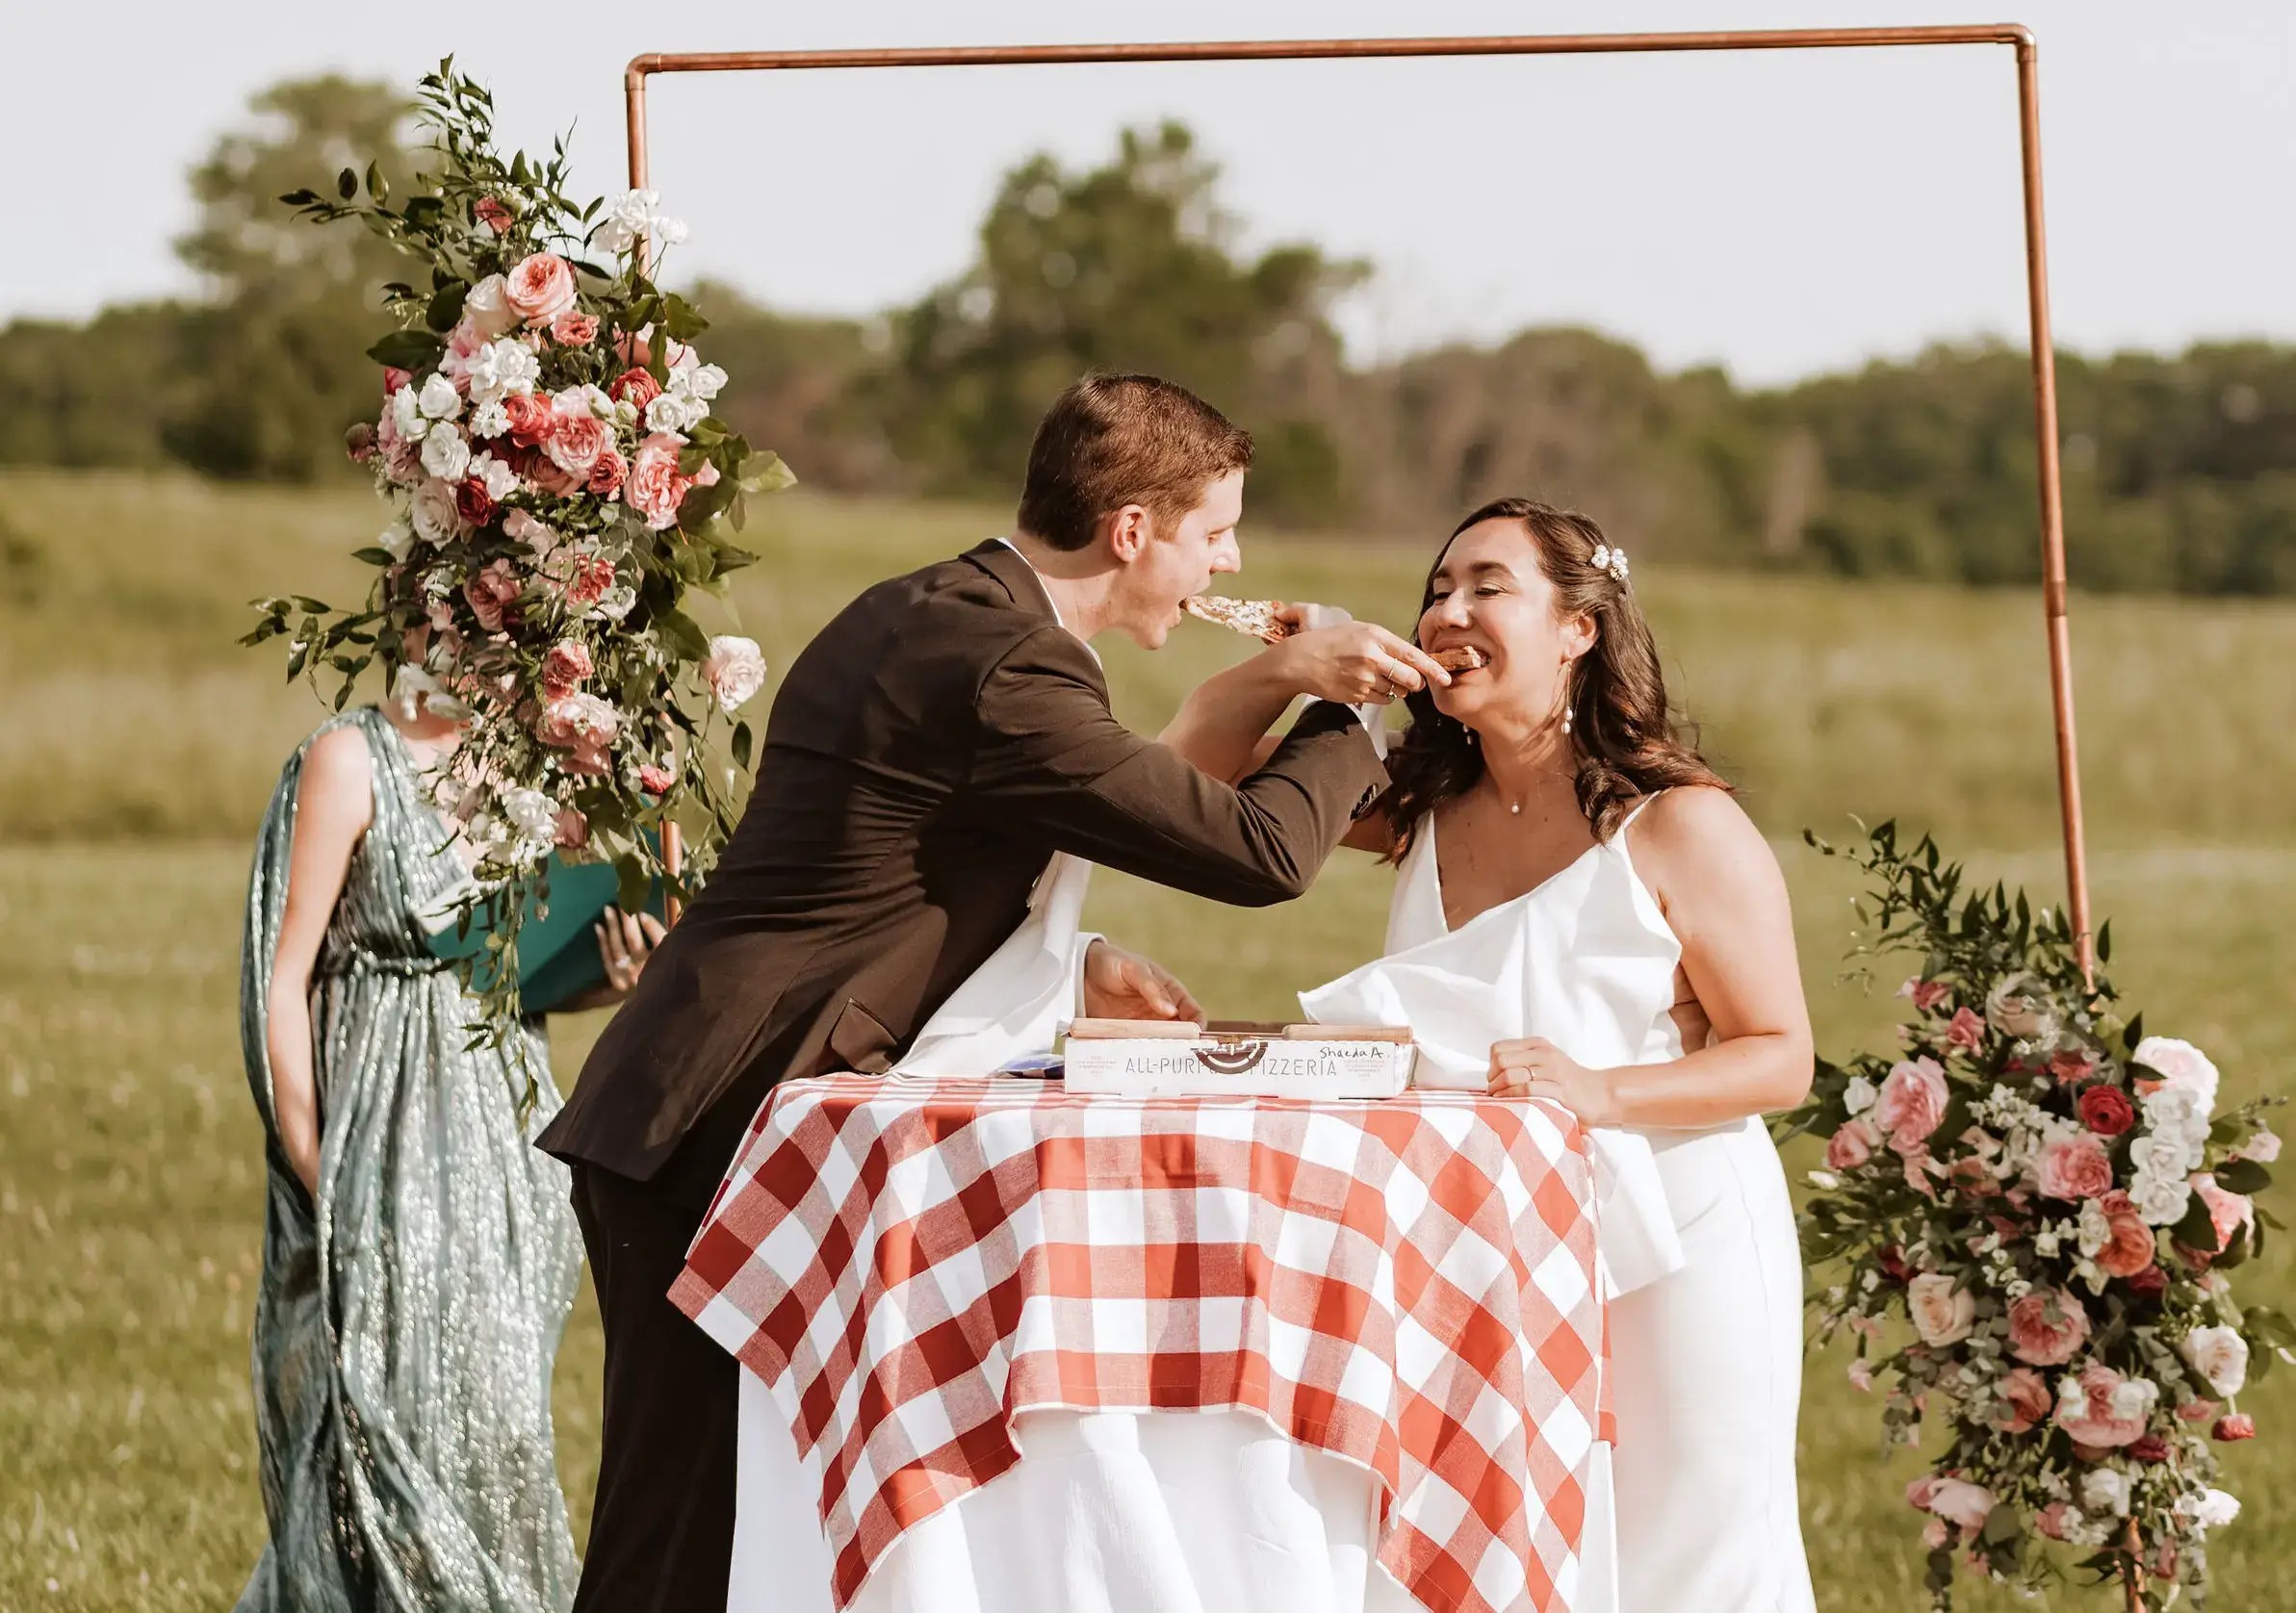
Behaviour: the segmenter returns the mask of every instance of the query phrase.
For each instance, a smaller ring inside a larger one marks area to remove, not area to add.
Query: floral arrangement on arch
[[[1810,842],[1866,871],[1862,955],[1908,950],[1923,960],[1900,992],[1912,1006],[1896,1050],[1820,1065],[1810,1099],[1776,1128],[1828,1139],[1801,1221],[1812,1271],[1842,1279],[1811,1293],[1819,1338],[1853,1335],[1852,1383],[1881,1395],[1886,1443],[1915,1446],[1930,1431],[1929,1470],[1907,1488],[1929,1548],[1927,1585],[1943,1610],[1958,1566],[2028,1589],[2076,1572],[2119,1586],[2130,1608],[2166,1606],[2180,1589],[2206,1594],[2207,1531],[2232,1522],[2239,1504],[2219,1483],[2216,1447],[2256,1435],[2236,1397],[2296,1337],[2278,1311],[2235,1302],[2233,1273],[2278,1223],[2255,1202],[2281,1146],[2257,1101],[2220,1111],[2218,1070],[2201,1050],[2117,1016],[2110,984],[2085,971],[2068,921],[1997,886],[1964,895],[1961,873],[1928,837],[1905,851],[1887,823],[1850,850]],[[2110,960],[2110,925],[2096,938],[2099,960]]]
[[[747,498],[793,481],[775,454],[755,450],[711,411],[728,376],[690,346],[708,320],[653,281],[653,255],[685,237],[650,190],[579,207],[567,198],[564,141],[544,164],[493,151],[490,95],[449,62],[422,81],[418,109],[434,159],[414,193],[395,202],[376,167],[342,171],[333,198],[303,190],[280,199],[316,223],[357,220],[423,265],[427,282],[388,285],[384,303],[401,323],[369,351],[383,368],[378,418],[350,429],[348,447],[397,512],[376,542],[356,554],[375,572],[366,602],[353,611],[304,597],[256,602],[264,616],[245,643],[289,637],[288,676],[333,678],[336,709],[377,662],[392,699],[464,723],[464,737],[430,788],[450,823],[477,853],[476,885],[460,922],[484,921],[487,950],[461,966],[482,1011],[473,1033],[499,1045],[519,1018],[517,943],[521,916],[553,853],[616,864],[623,903],[635,909],[658,876],[685,890],[731,828],[732,806],[708,759],[720,743],[746,768],[753,737],[735,714],[766,678],[758,645],[740,635],[708,635],[686,611],[689,589],[724,595],[726,575],[757,558],[735,545]],[[665,868],[659,831],[676,822],[693,849],[681,873]]]

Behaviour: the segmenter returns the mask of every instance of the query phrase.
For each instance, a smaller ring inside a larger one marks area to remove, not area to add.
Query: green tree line
[[[872,320],[807,318],[762,307],[727,285],[694,288],[712,320],[708,355],[733,375],[720,411],[819,488],[1005,498],[1044,401],[1084,368],[1146,369],[1186,382],[1251,426],[1261,443],[1251,515],[1283,526],[1424,536],[1488,495],[1525,491],[1590,510],[1638,553],[1676,561],[1995,584],[2037,576],[2035,450],[2025,356],[2001,344],[1949,346],[1783,388],[1743,389],[1716,369],[1660,371],[1633,345],[1579,328],[1532,328],[1497,344],[1456,344],[1372,368],[1348,364],[1330,316],[1372,269],[1300,242],[1251,252],[1218,194],[1218,170],[1180,125],[1123,131],[1106,161],[1077,169],[1039,155],[1007,173],[979,226],[973,262],[955,279]],[[341,432],[375,410],[379,377],[361,354],[376,334],[376,291],[399,268],[381,241],[297,226],[274,198],[373,159],[398,183],[423,166],[405,143],[405,98],[388,86],[331,77],[275,85],[190,175],[198,218],[176,249],[203,285],[199,296],[110,308],[81,323],[18,320],[0,334],[0,463],[188,468],[218,477],[298,481],[346,474]],[[2217,594],[2296,593],[2296,346],[2257,342],[2194,346],[2180,355],[2059,353],[2067,532],[2075,581],[2097,589]]]

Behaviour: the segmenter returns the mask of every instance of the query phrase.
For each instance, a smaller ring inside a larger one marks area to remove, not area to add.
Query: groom
[[[1262,767],[1231,787],[1115,721],[1091,638],[1111,629],[1156,649],[1180,618],[1180,601],[1239,565],[1236,538],[1251,437],[1183,388],[1145,375],[1088,375],[1059,397],[1036,432],[1014,535],[867,590],[820,632],[791,666],[773,704],[751,804],[704,890],[655,954],[539,1144],[567,1163],[606,1328],[604,1453],[577,1613],[723,1608],[733,1537],[738,1365],[667,1300],[686,1249],[762,1098],[782,1079],[836,1070],[886,1071],[941,1003],[1022,922],[1033,883],[1059,850],[1228,904],[1262,905],[1298,896],[1386,780],[1368,731],[1347,706],[1314,704]],[[1148,961],[1095,941],[1081,970],[1079,1014],[1197,1018],[1179,985]]]

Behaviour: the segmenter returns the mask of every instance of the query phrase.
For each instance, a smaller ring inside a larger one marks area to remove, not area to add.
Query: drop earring
[[[1561,722],[1561,730],[1566,736],[1571,733],[1573,726],[1574,690],[1572,689],[1569,669],[1571,661],[1567,655],[1562,662],[1565,686],[1565,700]]]

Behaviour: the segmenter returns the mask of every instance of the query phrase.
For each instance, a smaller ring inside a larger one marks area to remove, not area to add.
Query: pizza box
[[[1079,1018],[1069,1027],[1065,1060],[1066,1088],[1078,1093],[1145,1096],[1223,1095],[1370,1099],[1396,1097],[1407,1088],[1417,1053],[1408,1027],[1222,1022],[1208,1023]]]

